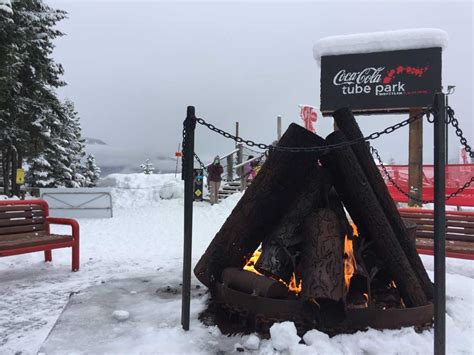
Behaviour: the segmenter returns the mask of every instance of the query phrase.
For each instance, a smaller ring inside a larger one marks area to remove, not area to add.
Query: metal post
[[[237,122],[239,121],[235,122],[235,136],[238,137],[239,137],[239,122]],[[236,146],[237,148],[237,144],[238,144],[236,141]]]
[[[445,128],[446,116],[445,93],[436,93],[434,105],[436,112],[434,123],[434,277],[435,281],[434,310],[434,355],[444,355],[446,343],[445,341],[446,333],[445,315],[446,307],[445,257],[445,233],[446,229],[445,212],[445,165],[446,161],[445,138]]]
[[[191,277],[192,243],[193,200],[193,189],[194,145],[194,137],[196,121],[194,106],[188,106],[186,119],[184,124],[186,131],[184,146],[184,163],[183,167],[184,191],[184,233],[183,256],[182,308],[181,323],[184,330],[189,330],[190,317]]]

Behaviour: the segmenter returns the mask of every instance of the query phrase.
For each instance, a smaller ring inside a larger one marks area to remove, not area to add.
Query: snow
[[[369,53],[385,51],[403,50],[438,47],[445,49],[448,43],[448,34],[444,31],[440,29],[430,28],[419,28],[417,29],[410,29],[391,31],[378,32],[333,36],[320,39],[313,47],[313,56],[319,64],[321,60],[321,56],[326,56],[360,53]]]
[[[174,174],[156,175],[133,174],[112,176],[103,180],[114,189],[114,217],[107,219],[79,219],[81,230],[81,270],[75,273],[70,272],[71,250],[54,250],[52,263],[44,263],[42,253],[36,253],[0,258],[0,354],[36,354],[60,316],[68,302],[94,296],[91,290],[102,290],[102,286],[110,285],[117,288],[116,301],[112,302],[113,296],[106,297],[94,307],[86,302],[81,315],[85,321],[79,325],[73,322],[71,326],[71,336],[56,353],[74,353],[66,350],[77,344],[80,353],[201,353],[206,354],[237,352],[243,347],[248,354],[379,354],[424,354],[433,352],[433,330],[418,333],[412,328],[379,331],[372,329],[367,331],[330,337],[315,330],[306,333],[301,344],[291,322],[272,326],[272,338],[268,340],[252,335],[226,337],[215,327],[207,327],[198,320],[198,314],[206,307],[207,295],[193,274],[192,280],[191,331],[183,332],[180,323],[181,308],[180,289],[182,268],[183,198],[166,200],[159,197],[159,190],[167,183],[183,184]],[[474,350],[473,328],[474,300],[474,262],[447,258],[447,354],[469,354]],[[238,201],[242,194],[236,194],[218,204],[212,206],[204,202],[194,203],[193,263],[195,264]],[[88,344],[80,334],[94,335],[92,323],[99,327],[101,336],[111,341]],[[116,309],[129,312],[131,318],[121,323],[111,316]],[[433,256],[421,256],[429,274],[433,278]],[[53,232],[68,232],[68,226],[54,226]]]
[[[4,11],[10,14],[13,14],[13,12],[10,0],[0,0],[0,11]]]
[[[273,348],[279,351],[291,350],[296,347],[300,340],[300,338],[297,334],[296,328],[293,322],[287,322],[277,323],[271,326],[270,331],[271,341]]]
[[[256,335],[255,334],[251,334],[243,344],[244,348],[248,349],[249,350],[258,350],[260,342],[260,338]]]
[[[127,311],[121,310],[116,310],[112,313],[112,317],[119,321],[124,321],[128,319],[129,319],[130,315],[131,314]]]

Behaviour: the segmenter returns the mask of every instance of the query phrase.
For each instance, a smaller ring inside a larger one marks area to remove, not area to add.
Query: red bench
[[[474,260],[474,212],[454,211],[446,211],[446,256],[450,257]],[[399,209],[400,213],[403,218],[417,223],[416,238],[416,243],[417,249],[420,254],[424,254],[433,255],[434,237],[434,223],[433,210],[410,208]]]
[[[52,261],[52,249],[72,247],[72,271],[79,271],[79,226],[78,222],[72,219],[50,217],[48,203],[43,200],[5,200],[0,202],[0,257],[43,251],[45,255],[45,261]],[[66,235],[50,234],[50,224],[68,225],[72,227],[72,235]]]

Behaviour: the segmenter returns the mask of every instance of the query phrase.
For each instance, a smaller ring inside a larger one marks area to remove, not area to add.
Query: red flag
[[[305,128],[310,131],[314,133],[315,133],[315,128],[313,124],[317,121],[317,117],[316,108],[312,106],[306,105],[300,105],[300,116],[304,123]]]

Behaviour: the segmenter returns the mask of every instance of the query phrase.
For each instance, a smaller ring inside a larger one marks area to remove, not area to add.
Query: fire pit
[[[351,332],[368,328],[397,328],[405,326],[431,326],[433,288],[415,248],[416,225],[402,220],[365,143],[329,150],[324,154],[287,152],[284,147],[306,147],[344,144],[346,135],[341,131],[332,132],[325,140],[296,125],[291,125],[277,146],[283,148],[272,150],[266,162],[196,266],[195,271],[196,277],[210,289],[211,299],[208,310],[202,314],[201,320],[218,324],[224,332],[259,332],[265,336],[273,322],[293,321],[301,334],[315,328],[332,335],[343,332]],[[350,111],[335,112],[348,129],[360,131]]]

